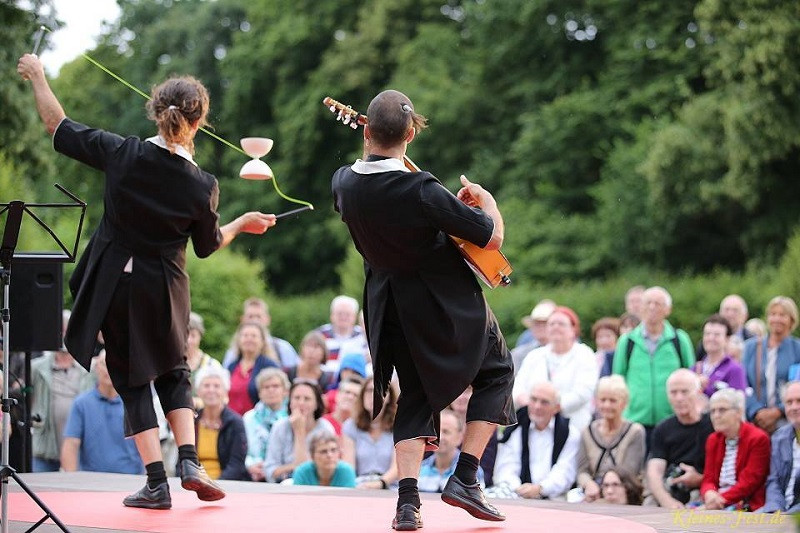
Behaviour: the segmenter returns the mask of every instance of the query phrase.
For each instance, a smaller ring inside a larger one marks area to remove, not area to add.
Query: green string
[[[119,82],[148,100],[150,100],[150,96],[145,93],[110,70],[87,54],[83,53],[84,58]],[[250,157],[245,151],[201,126],[200,131],[206,134],[247,157]],[[293,198],[288,196],[281,191],[278,186],[277,181],[274,176],[271,179],[275,190],[279,196],[290,202],[308,206],[314,209],[311,203]]]

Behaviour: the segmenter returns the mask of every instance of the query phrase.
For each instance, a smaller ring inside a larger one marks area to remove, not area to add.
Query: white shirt
[[[774,407],[776,403],[775,394],[776,396],[777,374],[777,367],[778,347],[776,347],[768,350],[765,372],[767,395],[767,405],[770,407]]]
[[[577,472],[577,456],[580,445],[580,433],[570,426],[568,437],[555,465],[551,465],[554,441],[554,419],[551,420],[547,427],[540,432],[532,421],[528,434],[531,480],[533,484],[540,484],[542,496],[555,497],[566,493],[575,481]],[[512,490],[516,490],[521,484],[522,430],[516,430],[507,442],[498,444],[493,480],[495,485],[506,484]]]
[[[585,344],[575,343],[567,353],[560,355],[554,354],[550,344],[532,350],[524,359],[515,380],[512,392],[515,404],[518,408],[527,404],[531,388],[535,383],[549,381],[555,386],[560,395],[561,415],[570,419],[570,425],[579,433],[591,423],[593,409],[592,402],[599,373],[594,352]]]

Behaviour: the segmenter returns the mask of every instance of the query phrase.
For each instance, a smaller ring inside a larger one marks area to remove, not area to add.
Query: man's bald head
[[[368,128],[371,142],[382,147],[393,147],[403,142],[407,137],[412,127],[417,133],[426,126],[426,118],[414,112],[414,105],[407,96],[397,90],[387,90],[378,94],[371,102],[367,110]]]

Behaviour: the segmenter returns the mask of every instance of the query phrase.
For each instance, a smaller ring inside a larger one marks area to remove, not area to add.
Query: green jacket
[[[672,372],[680,368],[690,368],[695,362],[694,349],[689,335],[684,331],[673,327],[669,322],[665,320],[663,333],[651,358],[644,337],[644,325],[640,324],[632,331],[620,337],[614,356],[612,372],[624,377],[630,392],[630,400],[623,416],[627,419],[648,426],[653,426],[674,413],[667,399],[666,384],[667,379]],[[677,353],[675,340],[676,334],[681,353]],[[629,341],[633,344],[628,358]]]

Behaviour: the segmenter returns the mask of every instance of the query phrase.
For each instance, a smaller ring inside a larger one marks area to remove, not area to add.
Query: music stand
[[[55,183],[55,187],[71,199],[73,203],[27,204],[18,200],[7,203],[0,203],[0,215],[8,212],[0,250],[0,285],[3,295],[3,304],[0,310],[3,332],[3,380],[1,405],[3,416],[2,459],[0,463],[0,498],[2,502],[0,510],[0,532],[9,533],[8,498],[9,494],[8,479],[12,478],[46,514],[27,531],[34,530],[49,518],[65,533],[69,533],[68,529],[25,483],[9,464],[11,419],[10,413],[11,407],[16,401],[9,397],[10,316],[10,299],[11,269],[14,258],[34,258],[38,261],[47,262],[74,262],[77,254],[77,249],[86,209],[86,204],[60,185]],[[34,213],[28,207],[80,209],[80,218],[72,251],[68,249],[51,228]],[[28,214],[35,222],[51,236],[62,251],[51,253],[15,253],[24,212]],[[27,426],[24,431],[30,431]]]

